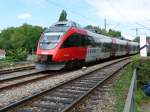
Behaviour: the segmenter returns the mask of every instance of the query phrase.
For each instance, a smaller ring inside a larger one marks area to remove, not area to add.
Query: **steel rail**
[[[38,75],[36,74],[41,72],[36,71],[32,71],[34,72],[23,74],[24,75],[13,76],[15,77],[11,76],[13,77],[4,78],[0,79],[0,83],[13,80],[24,78],[28,77],[32,75],[33,76],[34,75]],[[6,76],[7,75],[3,76],[6,77]]]
[[[19,82],[18,83],[15,83],[11,85],[7,85],[2,87],[0,87],[0,91],[6,90],[6,89],[13,88],[13,87],[18,87],[18,86],[24,85],[24,84],[31,83],[31,82],[39,81],[39,80],[45,79],[45,78],[48,78],[48,77],[58,74],[58,72],[55,72],[53,74],[44,75],[39,77],[33,78],[33,79],[30,79],[25,81]],[[33,73],[33,75],[38,75],[41,72]],[[25,79],[26,77],[24,77]],[[32,74],[29,74],[32,75]],[[28,75],[29,76],[29,75]],[[31,76],[30,76],[31,77]]]
[[[9,69],[0,70],[0,75],[2,75],[8,73],[12,73],[13,72],[26,70],[33,69],[36,67],[32,65],[30,66],[26,66],[20,67]]]

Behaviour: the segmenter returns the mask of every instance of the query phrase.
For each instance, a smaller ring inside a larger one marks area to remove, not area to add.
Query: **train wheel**
[[[82,68],[85,64],[85,62],[84,61],[74,60],[75,61],[71,61],[67,62],[65,68],[68,70],[79,68]]]
[[[85,64],[86,63],[82,60],[76,60],[75,63],[75,67],[79,69],[83,67]]]
[[[78,67],[81,68],[84,66],[85,66],[85,61],[79,61],[79,63]]]
[[[68,61],[70,62],[67,62],[65,67],[68,71],[69,70],[73,69],[74,65],[74,62],[72,61]]]

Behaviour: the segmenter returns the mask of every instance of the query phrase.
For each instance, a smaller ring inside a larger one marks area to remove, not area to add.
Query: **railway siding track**
[[[32,70],[19,71],[17,72],[9,73],[1,75],[0,76],[0,83],[13,80],[18,79],[25,77],[27,77],[29,75],[39,73],[34,69]]]
[[[94,71],[94,70],[81,76],[64,83],[55,87],[37,94],[31,96],[15,103],[1,109],[0,112],[2,112],[10,110],[18,112],[30,112],[34,111],[43,112],[53,111],[51,112],[69,111],[86,96],[98,86],[108,79],[115,73],[131,61],[123,59],[125,61],[115,62],[114,62],[115,64],[108,65],[106,66],[102,69]],[[17,107],[13,110],[11,110],[15,107]]]
[[[34,69],[36,67],[33,65],[29,65],[27,66],[13,67],[13,66],[9,68],[1,69],[0,71],[0,75],[1,75],[14,72],[18,71],[29,70]]]
[[[1,91],[11,88],[20,86],[28,83],[44,79],[45,78],[49,77],[53,75],[57,74],[57,72],[54,72],[50,74],[46,74],[41,72],[34,71],[34,72],[24,75],[16,77],[9,78],[0,80],[0,91]]]

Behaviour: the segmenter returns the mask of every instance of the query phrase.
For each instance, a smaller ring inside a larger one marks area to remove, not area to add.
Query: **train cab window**
[[[39,47],[42,49],[48,49],[46,50],[50,49],[54,49],[60,41],[62,37],[62,34],[61,33],[56,35],[52,35],[51,33],[44,33],[41,37],[39,43]]]
[[[89,45],[89,41],[86,35],[80,35],[81,41],[81,46],[83,46],[84,47]]]
[[[69,37],[68,38],[65,42],[64,42],[62,47],[65,48],[69,47],[73,47],[82,46],[82,42],[81,37],[79,34],[73,34]]]

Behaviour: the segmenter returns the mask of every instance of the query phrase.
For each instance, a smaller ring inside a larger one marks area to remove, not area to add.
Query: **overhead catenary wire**
[[[52,0],[48,0],[49,3],[54,6],[60,9],[66,9],[68,12],[78,16],[79,17],[83,20],[89,23],[91,23],[91,22],[95,24],[97,24],[97,22],[91,20],[91,18],[89,18],[89,16],[84,15],[78,12],[71,9],[69,9],[60,4],[57,3]],[[119,9],[117,8],[112,4],[110,0],[106,0],[106,1],[110,6],[111,7],[116,11],[116,14],[117,12],[119,16],[123,18],[127,21],[129,22],[127,18],[125,18],[127,17],[123,15],[120,11],[121,10],[117,10]],[[140,23],[136,22],[135,22],[131,24],[135,24],[142,27],[143,28],[148,29],[146,30],[150,30],[150,28],[149,28],[145,26]],[[127,24],[126,24],[126,25],[130,26]]]
[[[54,6],[60,9],[65,9],[69,12],[73,14],[78,16],[79,17],[80,15],[80,19],[81,18],[88,22],[88,23],[92,23],[90,22],[97,24],[95,21],[91,21],[91,20],[92,19],[87,16],[75,11],[70,9],[66,9],[66,7],[62,6],[62,5],[55,2],[51,0],[48,0],[48,2],[52,4]]]
[[[126,17],[127,16],[122,15],[122,13],[117,9],[119,8],[114,7],[114,6],[111,2],[110,0],[106,0],[107,3],[117,12],[120,17],[122,17],[127,21],[128,21]],[[150,30],[150,28],[149,28],[142,24],[136,21],[132,24],[135,24],[147,30]],[[135,28],[136,32],[136,37],[137,35],[137,31],[138,33],[137,28]]]
[[[83,19],[87,22],[90,23],[91,22],[97,24],[95,21],[91,21],[91,20],[92,19],[87,16],[73,10],[69,9],[67,9],[67,11],[73,14],[79,16],[77,17],[81,16],[79,17]],[[48,0],[49,3],[52,3],[50,4],[60,9],[63,9],[61,8],[65,9],[67,8],[62,5],[57,3],[52,0]],[[112,6],[110,7],[114,8],[121,17],[126,18],[126,17],[121,14],[119,10],[112,5],[111,4],[109,0],[105,0],[108,1],[108,3]],[[107,24],[108,26],[107,22],[105,25],[105,22],[104,22],[105,26],[104,24],[105,28],[104,26],[105,29]],[[106,18],[104,18],[104,21],[105,21]]]
[[[150,28],[149,28],[144,25],[140,23],[135,22],[137,23],[136,24],[142,27],[147,30],[150,30]]]
[[[116,14],[117,12],[119,16],[123,18],[127,21],[128,21],[126,17],[123,15],[122,14],[111,2],[110,0],[106,0],[106,1],[110,6],[112,8],[116,11]]]

